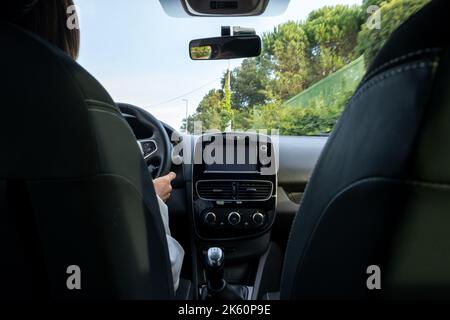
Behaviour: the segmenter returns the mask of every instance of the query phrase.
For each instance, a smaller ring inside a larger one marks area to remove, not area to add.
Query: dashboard
[[[327,141],[327,137],[288,137],[280,136],[275,139],[262,135],[250,134],[207,134],[202,136],[182,135],[166,124],[162,123],[168,137],[179,137],[176,142],[172,140],[173,149],[182,144],[182,149],[191,160],[183,164],[173,164],[171,170],[177,173],[177,178],[173,183],[174,191],[168,203],[171,215],[171,228],[187,235],[184,227],[188,223],[193,225],[192,231],[199,238],[205,240],[227,240],[258,236],[272,229],[272,236],[281,237],[280,242],[285,242],[293,218],[298,209],[309,178],[323,148]],[[144,139],[152,136],[153,132],[134,117],[123,114],[138,139]],[[189,215],[193,218],[188,220]]]
[[[272,235],[281,235],[281,242],[285,241],[293,218],[299,207],[303,193],[313,169],[327,141],[327,137],[288,137],[280,136],[275,139],[262,135],[237,134],[228,136],[221,134],[209,134],[202,136],[182,135],[166,124],[162,123],[167,135],[171,140],[173,149],[182,149],[191,160],[183,164],[172,164],[171,170],[177,173],[177,178],[173,183],[174,191],[169,202],[171,221],[175,221],[171,227],[175,230],[186,231],[181,225],[188,223],[193,224],[192,233],[203,239],[229,239],[255,236],[269,230],[273,223]],[[137,139],[146,139],[154,134],[152,130],[132,116],[124,114]],[[274,161],[269,161],[273,155],[271,151],[275,151]],[[173,141],[174,136],[180,138]],[[221,147],[217,149],[217,141]],[[219,151],[216,157],[214,151]],[[193,219],[187,220],[192,215]]]

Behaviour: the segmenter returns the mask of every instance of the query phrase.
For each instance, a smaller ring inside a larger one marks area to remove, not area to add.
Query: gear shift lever
[[[224,279],[224,253],[222,249],[215,247],[211,247],[206,254],[205,259],[207,282],[206,290],[202,290],[202,300],[245,300],[248,295],[248,290],[247,286],[233,285],[228,284]]]
[[[224,254],[222,249],[215,247],[208,249],[206,256],[206,268],[208,283],[208,287],[210,291],[214,292],[218,292],[224,289],[226,285],[224,278]]]

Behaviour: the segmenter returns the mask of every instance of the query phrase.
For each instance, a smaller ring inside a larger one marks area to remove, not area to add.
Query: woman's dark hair
[[[29,11],[15,22],[15,23],[23,28],[36,34],[64,51],[74,59],[78,58],[80,43],[80,33],[78,27],[74,28],[69,28],[67,22],[70,16],[76,14],[75,11],[68,11],[69,7],[74,6],[73,0],[39,0]]]

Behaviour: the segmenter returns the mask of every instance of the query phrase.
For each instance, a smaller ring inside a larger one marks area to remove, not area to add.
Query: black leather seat
[[[81,67],[61,51],[35,36],[1,19],[0,24],[0,91],[1,115],[0,138],[0,256],[1,298],[112,299],[171,299],[174,295],[166,238],[153,185],[132,132],[111,98],[101,85]],[[65,272],[71,264],[81,267],[81,290],[67,290],[66,281],[70,275]]]
[[[307,189],[303,202],[294,222],[286,254],[281,289],[281,299],[352,298],[450,298],[450,47],[450,1],[435,0],[399,28],[381,51],[349,104],[323,152]],[[366,272],[371,264],[381,267],[381,290],[368,290],[366,283],[369,276]]]

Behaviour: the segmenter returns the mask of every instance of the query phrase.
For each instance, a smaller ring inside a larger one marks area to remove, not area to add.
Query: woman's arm
[[[168,175],[154,180],[155,190],[156,191],[159,203],[160,211],[164,225],[168,246],[170,258],[173,280],[174,286],[174,290],[177,291],[179,285],[179,281],[185,252],[180,244],[173,238],[172,238],[169,226],[169,217],[168,208],[164,201],[167,201],[170,197],[172,191],[171,182],[176,178],[176,174],[172,172]]]

